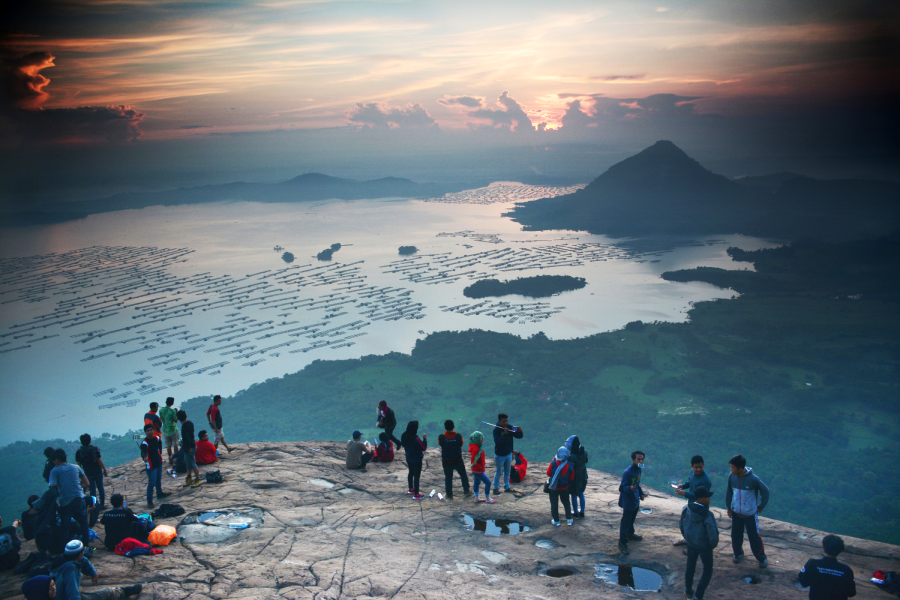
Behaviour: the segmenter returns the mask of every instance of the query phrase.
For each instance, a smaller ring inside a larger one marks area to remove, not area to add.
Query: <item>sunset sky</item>
[[[85,196],[132,187],[161,188],[234,179],[272,181],[312,170],[359,178],[398,175],[420,179],[464,179],[467,174],[502,178],[519,173],[589,180],[609,164],[659,139],[671,139],[695,157],[730,176],[788,169],[888,176],[897,166],[900,11],[896,2],[752,0],[578,2],[290,1],[67,0],[18,2],[4,17],[2,45],[4,80],[0,135],[6,201],[36,201],[77,189]]]

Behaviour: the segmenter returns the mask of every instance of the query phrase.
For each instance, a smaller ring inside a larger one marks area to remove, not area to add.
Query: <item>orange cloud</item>
[[[32,110],[37,109],[46,101],[49,95],[44,89],[50,82],[48,78],[40,74],[41,70],[54,66],[54,56],[47,52],[33,52],[19,58],[12,60],[7,73],[7,80],[11,103],[14,107]]]

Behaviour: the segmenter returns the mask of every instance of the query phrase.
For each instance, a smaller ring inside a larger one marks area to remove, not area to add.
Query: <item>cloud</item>
[[[46,68],[55,66],[53,62],[54,58],[49,52],[33,52],[22,56],[5,58],[2,62],[3,72],[5,101],[8,105],[18,108],[30,110],[38,109],[47,99],[49,95],[44,89],[51,81],[39,72]]]
[[[136,141],[141,134],[140,124],[145,115],[129,106],[119,106],[64,108],[58,109],[22,110],[17,114],[18,132],[26,143],[63,143],[104,141],[118,143]]]
[[[419,103],[411,104],[404,107],[394,106],[377,102],[370,103],[357,103],[356,106],[347,111],[346,116],[352,123],[374,128],[424,128],[437,127],[436,122]]]
[[[603,81],[631,81],[640,80],[645,78],[645,74],[633,74],[631,75],[613,75],[593,77],[591,79]]]
[[[695,116],[694,102],[701,99],[700,97],[690,97],[671,94],[657,94],[641,98],[612,98],[600,95],[559,94],[560,99],[572,99],[567,105],[566,111],[562,118],[562,128],[571,130],[587,128],[621,121],[625,119],[674,119]]]
[[[182,125],[184,126],[179,126],[178,129],[183,130],[193,130],[206,128],[210,128],[213,126],[205,125]]]
[[[515,100],[508,96],[508,91],[504,91],[498,99],[497,102],[503,109],[483,108],[471,111],[467,114],[471,117],[491,121],[491,125],[495,128],[508,128],[513,131],[533,131],[534,127],[529,117],[519,104]]]
[[[454,97],[446,96],[443,98],[438,100],[438,102],[446,106],[459,105],[469,108],[479,108],[483,106],[484,98],[479,98],[467,96],[458,96]]]

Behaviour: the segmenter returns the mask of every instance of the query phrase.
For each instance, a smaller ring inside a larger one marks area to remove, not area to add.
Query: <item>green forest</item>
[[[482,279],[465,288],[463,292],[464,296],[471,298],[498,297],[508,295],[520,295],[533,298],[549,297],[562,292],[585,288],[586,282],[584,278],[564,275],[542,275],[503,281],[492,279]]]
[[[256,384],[224,400],[221,407],[229,442],[314,439],[345,440],[357,428],[371,441],[377,434],[374,415],[378,401],[384,399],[396,411],[401,430],[407,420],[419,419],[420,429],[437,437],[444,419],[451,418],[466,436],[504,411],[526,434],[516,447],[532,459],[547,461],[570,434],[578,434],[591,455],[590,467],[619,474],[629,463],[632,450],[647,452],[646,484],[660,490],[688,475],[691,455],[703,454],[716,493],[712,503],[723,507],[728,458],[740,452],[773,492],[765,516],[842,534],[900,544],[900,488],[898,428],[900,424],[900,311],[898,305],[900,242],[882,240],[837,244],[804,243],[753,252],[729,249],[733,260],[751,262],[757,270],[698,269],[666,273],[663,277],[671,282],[703,281],[741,293],[737,298],[695,304],[686,323],[630,323],[622,330],[571,340],[551,340],[541,333],[528,338],[477,330],[435,333],[418,342],[412,352],[340,361],[318,361],[299,372]],[[45,442],[19,443],[0,449],[0,474],[6,484],[0,506],[4,519],[24,509],[26,495],[45,486],[40,477]],[[103,436],[104,459],[110,464],[137,456],[130,436]],[[181,403],[195,423],[202,425],[209,398],[197,398]]]

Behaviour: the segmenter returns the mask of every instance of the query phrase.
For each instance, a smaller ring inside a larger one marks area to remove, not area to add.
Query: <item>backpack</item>
[[[12,539],[10,535],[6,533],[2,533],[4,534],[0,534],[0,556],[5,555],[13,550],[14,547]]]
[[[182,474],[187,472],[186,464],[184,458],[184,454],[183,450],[179,450],[179,451],[173,454],[173,462],[176,473],[182,473]]]
[[[220,483],[224,482],[224,478],[221,474],[219,470],[215,470],[217,471],[212,471],[205,473],[206,483]]]
[[[82,466],[83,470],[92,470],[95,468],[99,468],[98,459],[98,450],[95,446],[89,445],[85,451],[84,447],[78,450],[76,457]]]
[[[165,518],[179,516],[185,513],[185,509],[181,505],[164,503],[159,506],[157,510],[152,513],[152,516],[156,518]]]
[[[146,540],[149,534],[155,527],[155,526],[152,520],[148,518],[138,518],[133,524],[132,530],[135,538],[142,540]]]

